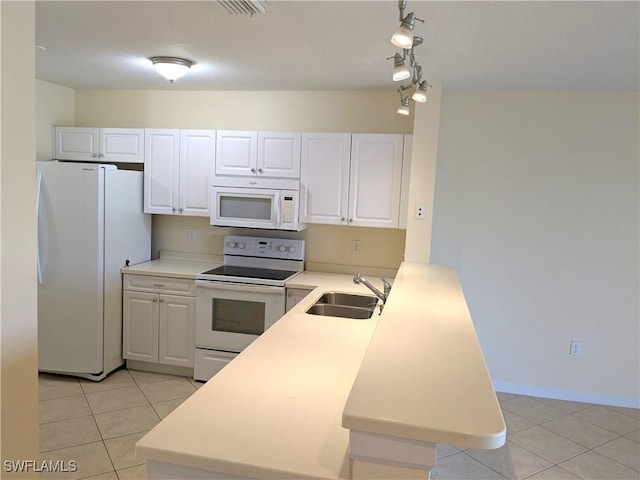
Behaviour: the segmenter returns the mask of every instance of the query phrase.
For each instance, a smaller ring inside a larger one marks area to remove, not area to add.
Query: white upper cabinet
[[[351,133],[302,133],[300,212],[300,222],[307,223],[346,225],[348,214],[349,176],[351,141]]]
[[[144,213],[161,214],[176,214],[194,216],[209,216],[209,188],[215,156],[215,130],[146,129],[145,133],[144,202]]]
[[[228,131],[218,131],[216,145],[216,162],[215,175],[256,176],[280,178],[300,178],[300,133],[276,132]]]
[[[61,127],[54,127],[54,146],[53,159],[93,162],[144,163],[144,129],[108,128]]]
[[[300,178],[301,133],[295,133],[284,132],[258,132],[257,173],[268,177],[293,178]]]
[[[238,175],[243,176],[256,174],[257,156],[257,132],[233,131],[225,131],[217,130],[215,171],[216,175]]]
[[[214,166],[215,152],[215,132],[211,130],[180,130],[180,139],[179,180],[180,184],[178,205],[180,213],[192,216],[209,216],[209,195]]]
[[[389,228],[399,228],[400,197],[402,174],[403,135],[387,134],[303,133],[301,177],[301,222]]]
[[[350,174],[349,205],[348,225],[374,227],[399,228],[400,195],[402,171],[403,134],[352,134],[352,140]]]

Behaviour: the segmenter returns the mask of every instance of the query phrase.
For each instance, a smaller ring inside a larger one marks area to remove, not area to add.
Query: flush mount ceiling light
[[[413,32],[416,19],[424,24],[424,20],[415,17],[414,13],[412,12],[405,16],[404,11],[406,7],[406,0],[398,0],[400,26],[392,36],[391,42],[402,49],[402,53],[397,53],[393,56],[387,59],[394,59],[394,68],[392,77],[393,81],[401,81],[411,78],[411,84],[400,86],[397,90],[400,94],[401,103],[396,112],[403,115],[409,115],[410,112],[409,105],[410,100],[421,103],[427,102],[426,89],[430,86],[426,80],[422,80],[422,68],[417,62],[415,58],[414,49],[423,43],[423,38],[419,36],[415,36]],[[414,90],[412,96],[405,95],[405,91]]]
[[[151,57],[150,59],[159,74],[166,78],[171,83],[185,75],[189,70],[193,64],[191,61],[176,57],[158,56],[156,57]]]

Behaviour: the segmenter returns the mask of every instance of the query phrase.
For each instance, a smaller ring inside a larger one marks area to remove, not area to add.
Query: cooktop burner
[[[231,277],[246,278],[272,280],[285,280],[297,273],[295,271],[258,268],[224,265],[202,273],[202,275],[215,275]]]

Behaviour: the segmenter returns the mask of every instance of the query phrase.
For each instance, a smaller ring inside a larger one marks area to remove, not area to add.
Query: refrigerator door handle
[[[43,275],[40,252],[40,204],[41,200],[42,178],[42,173],[38,172],[37,176],[36,195],[36,212],[38,233],[37,240],[37,272],[39,286],[43,284]]]

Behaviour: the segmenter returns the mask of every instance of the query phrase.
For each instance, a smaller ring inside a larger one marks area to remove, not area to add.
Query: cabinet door
[[[218,175],[255,175],[257,172],[257,132],[233,131],[223,131],[217,130],[215,173]]]
[[[331,224],[346,224],[348,205],[350,152],[351,148],[351,133],[302,133],[300,221],[304,223]]]
[[[300,179],[300,167],[301,137],[301,133],[275,132],[258,132],[257,173],[262,176],[269,177],[292,178]]]
[[[349,203],[349,225],[358,226],[393,228],[398,228],[399,220],[400,192],[402,168],[403,134],[352,134],[352,142],[350,176]]]
[[[95,128],[69,127],[54,127],[54,147],[53,158],[63,160],[88,161],[98,161],[98,156],[99,150],[98,146],[99,138],[99,129]]]
[[[145,134],[144,188],[144,212],[154,214],[178,214],[179,162],[179,131],[174,129],[146,129]]]
[[[123,291],[123,357],[127,359],[158,363],[158,329],[159,307],[159,295],[141,292]]]
[[[102,161],[129,163],[144,163],[144,129],[103,128],[99,132],[100,136],[99,153],[98,158]]]
[[[180,130],[180,146],[179,175],[180,179],[179,208],[180,213],[191,216],[209,216],[209,193],[211,185],[212,171],[214,167],[215,151],[215,130]]]
[[[194,367],[195,331],[195,298],[165,295],[160,295],[159,328],[159,363],[164,364],[188,367]]]
[[[287,312],[290,310],[309,294],[313,289],[295,288],[286,288],[286,307],[285,311]]]

